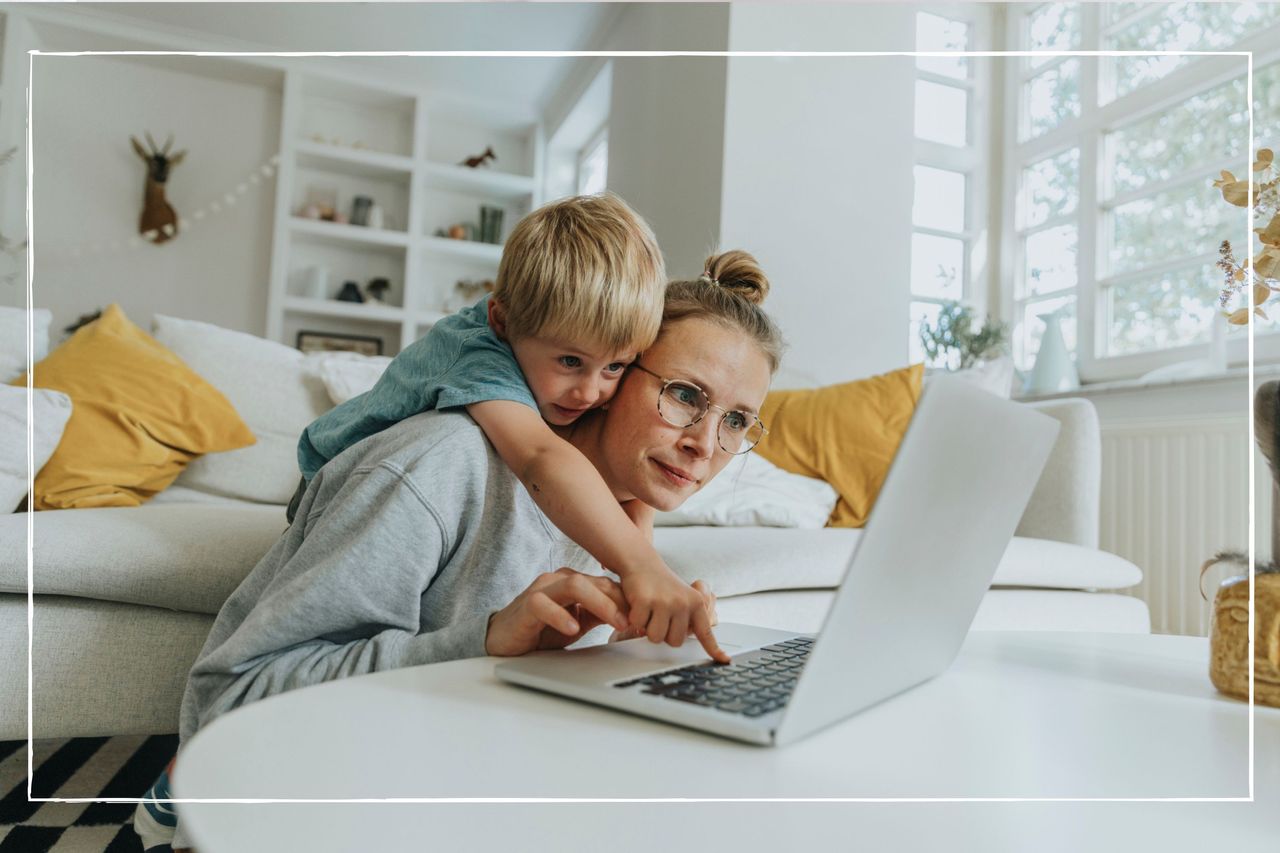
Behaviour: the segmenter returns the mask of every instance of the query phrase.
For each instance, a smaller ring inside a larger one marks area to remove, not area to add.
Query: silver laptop
[[[538,652],[497,664],[496,675],[505,681],[756,744],[781,745],[801,738],[941,674],[954,660],[1043,469],[1059,428],[1056,420],[983,391],[960,379],[938,376],[925,389],[818,636],[724,622],[715,628],[716,639],[733,660],[729,665],[712,664],[694,637],[679,648],[651,643],[645,638],[567,651]]]

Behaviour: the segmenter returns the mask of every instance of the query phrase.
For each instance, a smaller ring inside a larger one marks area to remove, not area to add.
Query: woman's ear
[[[491,297],[488,304],[488,322],[491,329],[500,339],[507,340],[506,323],[506,310],[505,305],[496,298]]]

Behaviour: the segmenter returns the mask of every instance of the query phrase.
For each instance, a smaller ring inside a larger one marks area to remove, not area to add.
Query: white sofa
[[[0,518],[0,673],[0,740],[27,736],[27,547],[30,522],[34,585],[32,634],[33,726],[36,738],[174,732],[186,674],[224,600],[286,527],[284,505],[296,480],[292,449],[300,428],[330,403],[316,361],[270,342],[203,324],[158,317],[153,328],[158,338],[228,397],[259,438],[257,446],[198,459],[171,488],[145,506],[11,514]],[[1100,449],[1096,413],[1086,400],[1060,400],[1034,405],[1063,424],[1054,452],[977,616],[975,630],[1028,629],[1146,632],[1150,626],[1144,602],[1116,592],[1139,583],[1142,574],[1133,564],[1097,549]],[[655,533],[656,545],[674,569],[688,578],[706,578],[720,597],[719,618],[807,631],[817,630],[860,531],[828,529],[661,527]],[[949,570],[941,556],[938,571]]]

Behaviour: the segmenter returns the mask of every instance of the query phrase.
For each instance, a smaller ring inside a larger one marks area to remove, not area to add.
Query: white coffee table
[[[782,750],[753,747],[506,685],[492,676],[494,659],[474,659],[357,677],[274,697],[225,716],[195,737],[181,756],[174,782],[178,798],[263,799],[512,798],[707,799],[806,798],[1248,798],[1248,707],[1214,692],[1207,675],[1207,640],[1168,636],[974,632],[951,669],[941,677]],[[1109,840],[1129,838],[1129,849],[1143,849],[1156,832],[1176,828],[1176,842],[1269,838],[1279,845],[1280,781],[1280,711],[1259,707],[1255,716],[1258,803],[886,803],[528,804],[181,804],[178,811],[202,853],[263,850],[384,850],[464,838],[486,849],[518,849],[531,832],[555,831],[558,849],[654,847],[651,820],[700,834],[713,827],[728,842],[736,833],[749,850],[773,837],[783,849],[806,837],[816,846],[856,831],[858,840],[898,848],[908,839],[967,850],[966,839],[985,850],[1056,849],[1057,842],[1099,843],[1080,834],[1101,820]]]

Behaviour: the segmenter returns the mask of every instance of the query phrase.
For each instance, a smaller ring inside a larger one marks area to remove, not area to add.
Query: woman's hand
[[[490,617],[485,643],[486,654],[497,656],[518,656],[534,650],[564,648],[581,638],[588,631],[606,622],[623,631],[627,626],[625,599],[619,584],[605,577],[587,575],[564,566],[556,571],[539,576],[507,606]]]
[[[692,583],[692,587],[703,595],[704,603],[709,617],[710,627],[718,625],[718,615],[716,609],[716,598],[709,585],[705,581],[699,580]],[[647,631],[629,626],[624,630],[615,630],[608,640],[609,643],[633,639],[646,636]]]

